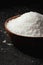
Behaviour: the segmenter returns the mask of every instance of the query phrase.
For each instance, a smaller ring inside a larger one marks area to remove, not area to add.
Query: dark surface
[[[29,56],[29,55],[24,54],[14,47],[14,44],[13,46],[9,37],[4,28],[4,24],[5,20],[12,16],[19,14],[22,14],[23,13],[31,10],[41,12],[39,13],[43,13],[43,11],[40,9],[35,9],[37,8],[33,9],[35,8],[31,8],[24,6],[26,7],[17,7],[6,9],[1,9],[0,12],[0,65],[43,65],[43,59],[41,59]]]

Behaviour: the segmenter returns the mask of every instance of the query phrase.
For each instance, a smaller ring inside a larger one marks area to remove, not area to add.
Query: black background
[[[15,6],[20,6],[18,7],[22,6],[26,6],[34,8],[43,8],[43,1],[39,0],[40,1],[36,0],[8,0],[10,1],[7,0],[3,1],[5,0],[0,0],[0,9],[5,8],[11,8]]]

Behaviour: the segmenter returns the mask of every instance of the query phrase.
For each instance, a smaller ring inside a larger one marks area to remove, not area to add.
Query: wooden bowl
[[[14,16],[6,20],[4,25],[5,27],[5,29],[10,37],[12,41],[12,45],[13,43],[15,47],[27,54],[28,54],[32,56],[39,57],[43,57],[43,37],[31,37],[21,36],[11,32],[10,30],[9,32],[9,28],[8,30],[6,26],[9,21],[10,20],[14,19],[20,16],[21,15],[16,15],[18,16]]]

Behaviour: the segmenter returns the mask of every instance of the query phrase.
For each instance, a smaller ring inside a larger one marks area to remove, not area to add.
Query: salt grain
[[[6,43],[6,40],[1,41],[4,43]]]
[[[43,15],[39,13],[35,12],[31,12],[33,11],[29,12],[23,14],[19,17],[15,19],[10,20],[7,24],[7,27],[9,30],[10,31],[13,33],[23,36],[34,37],[43,37]]]
[[[14,44],[8,43],[7,44],[7,45],[12,46]]]
[[[1,52],[3,49],[4,48],[1,48]]]

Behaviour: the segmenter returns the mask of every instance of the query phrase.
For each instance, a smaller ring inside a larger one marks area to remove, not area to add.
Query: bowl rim
[[[25,36],[14,33],[10,31],[9,30],[6,26],[9,21],[10,20],[15,19],[21,15],[16,15],[14,16],[13,16],[9,18],[5,21],[4,26],[5,30],[14,35],[22,37],[33,38],[43,38],[43,37],[36,37],[32,36],[34,37],[30,36]]]

